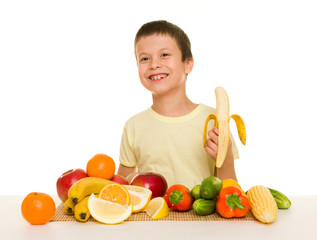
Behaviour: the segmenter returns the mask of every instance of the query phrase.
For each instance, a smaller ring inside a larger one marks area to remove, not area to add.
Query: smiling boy
[[[238,152],[231,135],[227,156],[221,168],[215,169],[215,161],[217,154],[218,128],[210,127],[208,133],[209,137],[205,148],[202,147],[204,121],[210,113],[215,113],[215,109],[202,104],[193,103],[186,94],[186,83],[188,74],[192,71],[194,62],[189,39],[182,29],[173,24],[166,21],[154,21],[145,24],[140,28],[135,38],[135,53],[138,66],[139,79],[144,87],[151,92],[153,103],[150,108],[130,118],[125,125],[122,136],[120,151],[118,175],[126,176],[130,180],[139,172],[154,172],[162,174],[166,179],[169,186],[175,184],[182,184],[191,189],[195,185],[200,184],[204,178],[214,175],[222,179],[227,178],[236,179],[234,164],[234,159],[238,157]]]

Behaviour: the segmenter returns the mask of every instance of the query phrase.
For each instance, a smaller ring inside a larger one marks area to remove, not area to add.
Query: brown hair
[[[134,47],[135,47],[140,38],[152,35],[153,34],[161,34],[165,35],[166,34],[175,39],[178,46],[182,54],[182,60],[183,62],[188,59],[192,59],[191,44],[189,38],[183,30],[174,24],[171,23],[164,20],[157,20],[159,21],[154,21],[143,24],[137,33],[135,37]]]

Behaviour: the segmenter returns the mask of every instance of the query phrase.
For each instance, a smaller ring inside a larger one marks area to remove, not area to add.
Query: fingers
[[[218,136],[219,132],[218,128],[214,127],[208,132],[208,135],[212,141],[216,144],[218,144]]]
[[[210,130],[213,131],[218,137],[219,133],[219,129],[216,127],[214,127]]]
[[[213,127],[208,133],[209,138],[207,139],[205,149],[208,154],[214,159],[218,158],[217,157],[218,145],[218,140],[219,130],[217,127]],[[230,138],[229,140],[229,144],[228,151],[231,150],[232,150],[232,143]]]
[[[206,146],[205,149],[208,154],[214,159],[216,159],[217,155],[218,147],[218,132],[219,134],[218,128],[214,127],[208,132],[208,135],[209,137],[206,142]]]
[[[206,142],[206,146],[205,149],[208,154],[214,159],[216,159],[217,155],[217,144],[215,144],[215,143],[210,140],[212,139],[208,139]]]

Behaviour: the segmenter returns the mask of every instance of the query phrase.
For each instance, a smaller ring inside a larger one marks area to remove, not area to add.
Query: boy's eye
[[[143,59],[142,57],[140,61],[143,62],[141,61],[146,61],[150,59],[147,57],[143,57]]]
[[[165,57],[169,56],[169,54],[167,53],[163,53],[162,56]]]

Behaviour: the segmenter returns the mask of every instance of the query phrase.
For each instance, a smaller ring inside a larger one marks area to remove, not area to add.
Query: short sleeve
[[[133,138],[131,135],[131,133],[132,131],[129,131],[127,124],[126,124],[123,131],[121,141],[120,149],[120,153],[119,160],[122,165],[129,167],[133,167],[137,166],[137,160],[134,153],[131,141]]]

